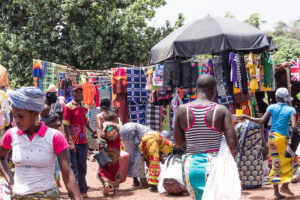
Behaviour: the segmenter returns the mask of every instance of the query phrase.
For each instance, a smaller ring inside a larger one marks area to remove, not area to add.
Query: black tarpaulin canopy
[[[252,26],[234,19],[219,17],[206,16],[205,18],[197,20],[190,24],[185,25],[175,30],[154,46],[151,50],[150,64],[155,64],[176,56],[181,57],[191,57],[202,54],[215,54],[224,51],[235,51],[247,53],[251,52],[258,53],[268,50],[269,46],[267,35],[260,30]]]

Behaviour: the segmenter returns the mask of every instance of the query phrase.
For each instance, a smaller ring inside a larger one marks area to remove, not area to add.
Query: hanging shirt
[[[96,90],[94,84],[92,83],[87,82],[83,84],[82,83],[83,93],[83,101],[86,105],[91,106],[93,106],[95,94],[96,94]]]
[[[263,65],[264,69],[264,87],[272,87],[273,85],[273,69],[272,64],[273,66],[273,61],[272,57],[269,52],[264,52],[261,56],[261,64]]]
[[[158,64],[157,66],[156,64],[156,69],[153,73],[153,86],[160,87],[164,86],[163,85],[163,77],[164,65],[162,65]]]
[[[42,61],[38,60],[33,60],[33,76],[36,77],[42,77]]]
[[[250,86],[251,92],[255,92],[257,88],[258,89],[259,89],[258,84],[256,77],[256,73],[257,63],[255,58],[252,52],[249,55],[248,59],[248,63],[247,65],[250,70]]]

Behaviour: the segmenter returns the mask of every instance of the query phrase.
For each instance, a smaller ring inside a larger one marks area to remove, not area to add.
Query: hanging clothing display
[[[213,70],[216,81],[217,87],[216,85],[217,89],[218,96],[226,96],[226,93],[224,85],[223,76],[223,70],[222,63],[223,65],[222,57],[220,56],[216,56],[218,57],[213,57],[212,61],[213,65]]]
[[[43,71],[42,62],[41,60],[33,60],[33,76],[36,77],[42,77],[43,73],[42,75]]]
[[[143,69],[138,67],[130,67],[128,68],[127,69],[127,98],[129,106],[129,116],[130,122],[134,122],[139,123],[145,125],[146,123],[146,107],[148,98],[146,90],[146,77],[145,73]]]
[[[93,106],[94,102],[94,98],[96,93],[96,90],[94,84],[89,82],[85,82],[87,83],[82,84],[83,92],[83,101],[86,105],[91,106]]]
[[[113,68],[111,69],[112,73],[112,97],[113,105],[117,107],[119,110],[119,115],[121,120],[123,124],[127,123],[129,118],[128,115],[129,115],[128,110],[127,91],[127,77],[126,68]]]
[[[46,69],[46,73],[43,79],[43,90],[45,93],[48,88],[50,84],[54,84],[55,82],[55,74],[54,67],[52,63],[47,63],[49,62],[42,61],[43,69]]]
[[[160,131],[160,106],[152,104],[153,103],[149,102],[147,103],[146,118],[146,125],[152,129],[152,130],[156,131]]]
[[[1,65],[0,66],[0,87],[4,87],[9,85],[9,81],[7,71],[7,69]]]
[[[272,56],[267,52],[263,52],[260,59],[262,66],[263,64],[264,70],[264,87],[273,87],[273,69],[272,64],[273,66],[273,61]]]
[[[252,93],[256,91],[256,90],[260,88],[259,87],[256,75],[257,75],[256,68],[257,70],[257,62],[253,53],[251,52],[248,57],[248,64],[247,64],[249,69],[250,79],[250,88]]]

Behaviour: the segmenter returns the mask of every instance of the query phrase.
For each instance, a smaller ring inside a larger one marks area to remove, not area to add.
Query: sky
[[[248,18],[251,14],[255,13],[259,13],[262,19],[267,21],[267,23],[261,26],[261,30],[272,30],[278,21],[283,21],[288,24],[293,22],[292,21],[300,17],[300,11],[299,13],[300,4],[300,0],[166,0],[167,4],[163,7],[157,9],[154,19],[148,24],[157,27],[164,25],[166,20],[170,20],[173,24],[176,20],[179,12],[183,13],[185,19],[185,23],[189,23],[195,20],[200,19],[208,15],[215,16],[219,16],[223,17],[227,11],[230,11],[238,20],[243,21]]]

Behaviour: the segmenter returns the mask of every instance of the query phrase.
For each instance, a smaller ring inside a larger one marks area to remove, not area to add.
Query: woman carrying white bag
[[[241,190],[237,168],[233,158],[238,142],[236,133],[232,123],[230,112],[226,107],[212,102],[216,95],[216,80],[210,75],[201,75],[197,81],[198,100],[179,107],[176,112],[174,132],[174,140],[177,146],[181,146],[186,143],[187,147],[186,154],[183,161],[183,174],[185,183],[188,191],[192,199],[201,200],[201,199],[218,200],[237,200],[240,198]],[[209,176],[210,172],[212,176]],[[216,193],[211,195],[210,193]]]

